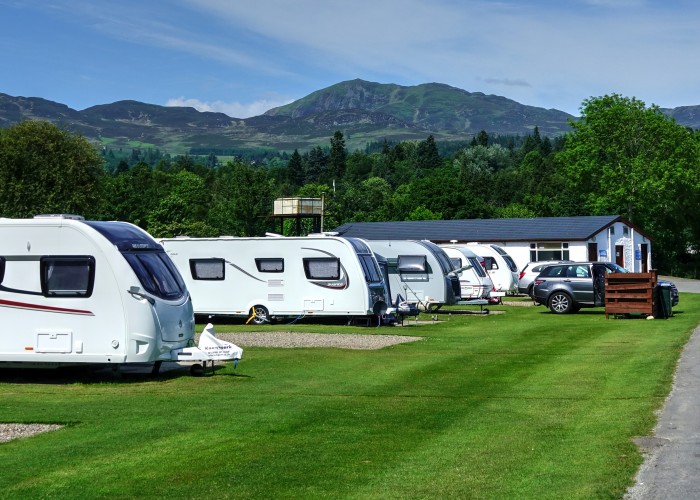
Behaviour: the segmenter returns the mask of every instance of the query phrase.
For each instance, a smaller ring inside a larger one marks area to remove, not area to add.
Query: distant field
[[[621,498],[643,459],[631,438],[648,434],[655,423],[654,413],[668,394],[676,361],[692,330],[700,323],[700,296],[683,294],[675,316],[667,320],[606,319],[602,309],[587,310],[575,315],[555,316],[542,307],[498,306],[494,315],[439,314],[436,322],[423,313],[422,323],[392,328],[283,324],[260,327],[217,324],[217,332],[296,332],[418,336],[422,340],[373,350],[247,347],[237,369],[228,363],[210,377],[194,378],[186,370],[165,372],[157,377],[124,374],[122,378],[79,372],[0,372],[0,423],[61,423],[66,428],[0,444],[0,487],[5,498],[133,498],[547,498],[556,499]]]

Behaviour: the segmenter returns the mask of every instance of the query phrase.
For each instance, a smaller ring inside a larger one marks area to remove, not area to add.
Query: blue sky
[[[126,99],[161,105],[184,105],[241,118],[253,116],[333,84],[354,78],[409,86],[434,81],[473,92],[501,95],[527,105],[559,109],[577,116],[583,99],[615,93],[665,107],[700,104],[700,38],[697,34],[700,2],[685,0],[650,1],[640,0],[372,0],[0,0],[1,92],[15,96],[42,97],[79,109]]]

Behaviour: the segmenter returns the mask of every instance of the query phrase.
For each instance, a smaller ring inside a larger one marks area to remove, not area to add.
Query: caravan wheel
[[[253,306],[251,313],[254,313],[254,318],[253,316],[252,322],[259,325],[271,322],[270,321],[269,312],[265,306],[259,305]]]

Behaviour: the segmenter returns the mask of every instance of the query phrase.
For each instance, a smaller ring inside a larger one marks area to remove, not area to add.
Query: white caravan
[[[4,333],[0,349],[0,366],[45,368],[81,364],[119,365],[133,363],[154,363],[153,372],[157,371],[162,361],[182,361],[206,363],[215,359],[239,359],[243,353],[237,346],[205,337],[209,354],[194,346],[194,316],[190,296],[179,273],[160,245],[143,230],[129,223],[88,221],[79,216],[48,215],[27,219],[0,219],[0,316]]]
[[[429,241],[403,240],[367,240],[367,242],[380,261],[385,262],[384,274],[387,278],[392,304],[397,305],[399,295],[407,302],[418,306],[426,310],[456,303],[460,297],[460,285],[451,260],[439,246]]]
[[[462,300],[488,299],[493,289],[493,282],[486,272],[484,259],[465,246],[455,245],[440,245],[453,263],[460,281],[461,295]]]
[[[260,325],[278,317],[295,317],[299,319],[308,316],[382,317],[387,311],[387,295],[384,280],[373,253],[364,241],[359,239],[315,235],[302,237],[234,237],[200,238],[179,237],[159,240],[183,276],[192,295],[194,311],[196,315],[223,316],[243,316]]]
[[[484,258],[486,271],[493,282],[496,291],[506,293],[516,293],[518,285],[519,275],[517,267],[511,256],[507,254],[503,248],[494,244],[482,244],[469,242],[466,246],[478,255]]]

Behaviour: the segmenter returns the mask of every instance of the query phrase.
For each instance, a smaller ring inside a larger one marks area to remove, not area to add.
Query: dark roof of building
[[[333,230],[342,236],[362,238],[372,240],[387,239],[404,240],[409,239],[420,240],[424,239],[439,242],[447,242],[454,240],[461,242],[483,241],[488,242],[545,241],[566,241],[587,240],[617,221],[621,221],[630,226],[634,226],[620,216],[593,216],[493,219],[433,220],[425,221],[353,222],[344,224]],[[646,236],[642,231],[635,227],[637,231]]]

